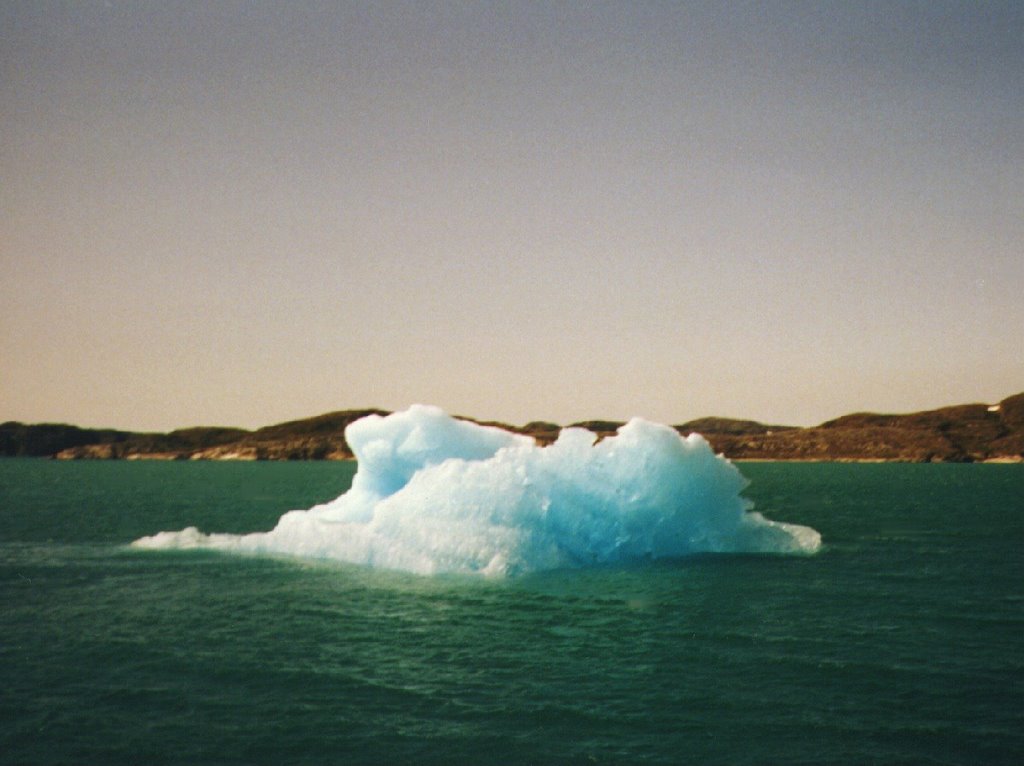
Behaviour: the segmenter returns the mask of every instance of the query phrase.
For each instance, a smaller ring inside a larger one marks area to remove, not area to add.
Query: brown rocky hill
[[[367,409],[333,412],[307,419],[292,421],[265,427],[247,434],[235,442],[212,446],[189,455],[190,459],[304,460],[341,459],[351,459],[353,455],[344,438],[344,431],[349,423],[371,414],[387,415],[385,410]]]
[[[0,457],[22,456],[26,457],[53,456],[66,451],[76,451],[75,457],[114,459],[130,457],[137,454],[157,457],[164,455],[172,456],[202,448],[234,441],[249,433],[243,429],[211,427],[188,428],[165,433],[142,433],[105,429],[86,429],[64,424],[49,424],[27,425],[15,422],[0,423]]]
[[[763,424],[755,421],[724,418],[700,418],[674,427],[682,434],[701,432],[716,450],[733,459],[783,460],[935,462],[1024,461],[1024,392],[1004,399],[998,405],[968,404],[909,414],[854,413],[808,428]],[[46,456],[64,459],[201,459],[290,460],[350,459],[352,455],[343,436],[348,423],[370,414],[387,414],[383,409],[344,410],[253,430],[213,427],[181,429],[164,434],[87,429],[61,424],[28,425],[12,422],[0,424],[0,456]],[[519,427],[488,421],[474,421],[528,434],[544,445],[556,439],[561,426],[538,420]],[[595,420],[571,424],[591,429],[601,438],[614,434],[622,422]]]
[[[806,460],[877,460],[911,462],[973,462],[989,460],[1023,460],[1024,449],[1024,392],[1003,400],[997,405],[971,404],[901,415],[858,413],[844,416],[811,428],[772,430],[759,434],[707,434],[716,449],[735,459]]]

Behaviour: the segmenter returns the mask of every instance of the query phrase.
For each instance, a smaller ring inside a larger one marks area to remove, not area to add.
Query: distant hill
[[[853,413],[807,428],[762,423],[710,416],[675,426],[683,436],[697,431],[706,437],[715,450],[733,459],[774,460],[941,462],[1024,461],[1024,392],[1007,398],[996,405],[967,404],[908,414]],[[218,427],[196,427],[164,433],[139,433],[105,429],[86,429],[64,424],[27,425],[15,422],[0,423],[0,457],[30,456],[66,459],[152,459],[329,460],[352,459],[352,454],[343,436],[346,425],[369,414],[388,414],[382,409],[339,411],[265,427],[255,431]],[[491,421],[474,421],[525,434],[546,445],[558,437],[560,425],[538,420],[518,427]],[[592,430],[601,438],[613,435],[622,422],[595,420],[571,424]]]
[[[113,459],[143,455],[157,457],[173,457],[196,450],[236,441],[250,433],[242,429],[213,427],[200,427],[177,430],[169,433],[142,433],[103,429],[86,429],[64,424],[49,424],[27,425],[16,422],[0,423],[0,456],[54,457],[69,451],[75,452],[74,457]]]
[[[63,450],[88,445],[112,444],[123,441],[134,435],[128,432],[105,429],[83,429],[75,426],[63,424],[47,424],[27,425],[17,422],[0,423],[0,456],[11,457],[29,457],[52,456]]]
[[[997,405],[971,404],[901,415],[856,413],[828,421],[816,427],[766,431],[760,434],[707,434],[716,449],[735,459],[810,460],[876,460],[910,462],[975,462],[989,460],[1023,461],[1024,457],[1024,392],[1004,399]]]

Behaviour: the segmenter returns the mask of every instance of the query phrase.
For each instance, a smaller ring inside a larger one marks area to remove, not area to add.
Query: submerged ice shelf
[[[578,428],[564,429],[554,443],[541,448],[529,437],[454,419],[435,407],[419,405],[384,417],[373,415],[349,424],[345,435],[359,463],[350,490],[329,503],[284,514],[272,531],[242,535],[202,533],[194,527],[140,538],[132,546],[157,549],[203,548],[327,559],[424,574],[447,572],[500,575],[711,552],[814,553],[820,546],[820,535],[811,528],[766,520],[740,494],[747,483],[735,465],[714,453],[704,438],[696,434],[683,438],[670,427],[635,418],[600,443],[592,432]]]

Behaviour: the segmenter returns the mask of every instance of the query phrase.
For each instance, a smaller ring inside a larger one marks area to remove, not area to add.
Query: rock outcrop
[[[993,405],[967,404],[908,414],[854,413],[808,428],[762,424],[755,421],[710,417],[674,426],[683,436],[696,431],[704,435],[716,450],[733,459],[770,460],[946,462],[1024,461],[1024,392]],[[67,459],[316,460],[352,459],[352,454],[343,436],[346,425],[369,414],[387,414],[381,409],[335,411],[311,418],[277,424],[252,431],[231,428],[203,427],[177,430],[166,434],[87,429],[61,424],[28,425],[12,422],[0,424],[0,456],[43,456]],[[537,420],[520,427],[485,421],[473,421],[525,434],[546,445],[558,437],[560,425]],[[621,422],[594,420],[571,424],[593,430],[600,439],[615,433]]]
[[[811,428],[770,429],[760,433],[709,433],[705,434],[717,450],[734,459],[851,461],[946,462],[975,462],[991,460],[1021,461],[1024,457],[1024,392],[1003,400],[997,405],[971,404],[901,415],[858,413],[844,416]]]

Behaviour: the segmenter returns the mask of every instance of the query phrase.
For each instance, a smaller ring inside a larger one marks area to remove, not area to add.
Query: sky
[[[201,424],[254,427],[341,409],[433,403],[455,414],[515,423],[641,416],[670,424],[711,414],[806,426],[852,411],[908,412],[963,402],[993,402],[1024,389],[1024,9],[1019,2],[366,2],[0,2],[0,419],[159,431]]]

